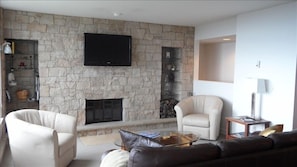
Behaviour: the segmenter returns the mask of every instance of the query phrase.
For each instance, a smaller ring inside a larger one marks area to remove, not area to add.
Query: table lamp
[[[260,120],[261,118],[261,112],[262,94],[265,93],[266,93],[266,88],[265,81],[264,79],[260,79],[256,78],[257,79],[253,79],[251,83],[251,88],[252,92],[251,96],[251,117],[256,120]],[[256,109],[256,105],[257,103],[257,107]]]

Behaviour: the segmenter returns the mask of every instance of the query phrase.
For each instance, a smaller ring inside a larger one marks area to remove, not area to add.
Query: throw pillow
[[[267,137],[267,136],[276,132],[282,132],[283,130],[283,124],[278,124],[273,126],[272,126],[268,128],[267,128],[259,133],[260,136],[264,136]]]
[[[124,167],[128,166],[129,154],[129,152],[121,149],[117,149],[110,152],[103,158],[101,163],[100,166],[101,167]]]
[[[123,146],[125,150],[130,151],[133,147],[140,146],[158,147],[162,147],[163,145],[158,142],[158,141],[148,137],[142,136],[132,132],[121,129],[119,131],[122,141]]]

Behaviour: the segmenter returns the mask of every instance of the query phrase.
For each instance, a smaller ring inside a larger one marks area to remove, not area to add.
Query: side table
[[[226,139],[230,139],[244,137],[249,136],[250,132],[250,126],[253,125],[264,124],[265,128],[268,128],[270,124],[270,121],[264,120],[263,119],[259,120],[253,120],[252,118],[245,116],[241,116],[237,117],[226,117]],[[231,123],[235,123],[239,124],[244,125],[245,129],[243,133],[244,134],[236,133],[231,133],[230,127],[231,129]]]

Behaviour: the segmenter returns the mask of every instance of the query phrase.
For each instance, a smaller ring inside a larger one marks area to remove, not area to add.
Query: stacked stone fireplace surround
[[[40,83],[40,109],[67,114],[77,117],[78,121],[78,125],[79,135],[95,135],[115,132],[119,128],[124,128],[136,130],[143,129],[168,128],[176,126],[175,118],[164,119],[160,119],[160,109],[162,57],[162,47],[176,47],[182,49],[182,57],[181,64],[177,65],[180,70],[180,79],[178,89],[180,95],[179,100],[187,96],[192,91],[194,52],[194,27],[190,27],[147,23],[79,17],[65,16],[30,12],[9,10],[3,9],[1,15],[3,19],[1,25],[3,25],[3,38],[38,40],[38,47]],[[100,66],[92,67],[83,65],[84,47],[84,32],[128,35],[132,35],[132,66],[126,67],[104,67]],[[117,122],[85,125],[85,103],[86,99],[110,99],[113,98],[123,98],[123,116],[122,121]]]

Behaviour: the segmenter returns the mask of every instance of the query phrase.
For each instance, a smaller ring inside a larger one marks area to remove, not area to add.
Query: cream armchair
[[[15,167],[66,167],[76,155],[77,134],[76,129],[76,118],[68,115],[47,111],[31,109],[24,109],[9,113],[5,118],[8,132],[9,141],[13,162]]]
[[[198,95],[194,96],[188,97],[180,101],[174,108],[176,112],[177,122],[179,132],[180,131],[188,131],[200,134],[202,139],[215,140],[219,137],[221,115],[223,104],[222,100],[218,96],[204,95]]]

